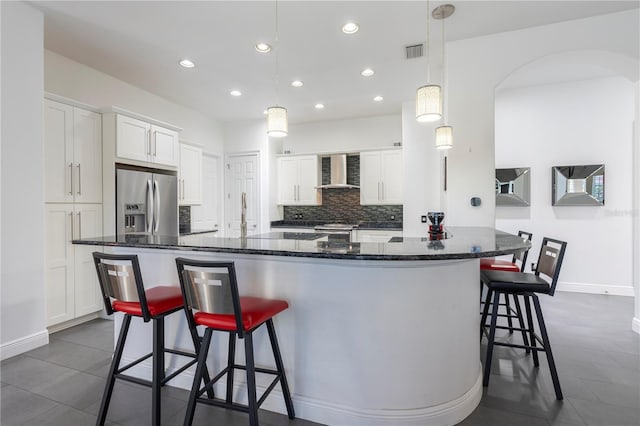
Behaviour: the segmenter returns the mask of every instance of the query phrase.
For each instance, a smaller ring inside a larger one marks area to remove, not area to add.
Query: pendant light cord
[[[275,49],[275,75],[276,97],[276,105],[279,105],[279,62],[278,58],[279,54],[279,42],[278,19],[278,0],[275,0],[275,44],[276,48]]]
[[[446,111],[445,99],[448,92],[446,90],[446,72],[445,41],[445,21],[446,19],[443,15],[442,22],[442,110],[443,124],[445,127],[447,122],[446,117],[447,116]],[[442,13],[444,14],[444,10]]]
[[[427,0],[427,11],[426,34],[426,47],[427,73],[427,84],[430,84],[430,31],[429,16],[431,13],[429,2],[429,0]]]

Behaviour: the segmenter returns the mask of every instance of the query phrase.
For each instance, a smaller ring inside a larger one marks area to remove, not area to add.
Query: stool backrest
[[[181,287],[187,310],[190,314],[186,317],[192,317],[192,310],[213,314],[226,315],[234,315],[239,338],[244,337],[244,331],[234,262],[202,261],[181,258],[177,258],[176,263]]]
[[[546,237],[543,240],[536,268],[535,275],[540,277],[541,273],[551,279],[549,295],[553,295],[556,287],[567,244],[566,242]]]
[[[520,272],[524,272],[528,255],[529,249],[523,251],[515,253],[512,260],[512,263],[516,264],[516,261],[520,261]],[[532,238],[532,233],[524,231],[518,231],[518,236],[524,240],[530,242]]]
[[[98,277],[103,300],[107,314],[110,315],[114,312],[112,303],[112,299],[118,300],[124,302],[133,302],[140,303],[142,315],[145,322],[151,319],[147,304],[139,263],[137,255],[116,255],[97,252],[93,252],[94,261]]]

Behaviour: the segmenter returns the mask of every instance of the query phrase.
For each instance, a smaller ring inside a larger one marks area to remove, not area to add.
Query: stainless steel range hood
[[[359,186],[347,184],[347,154],[336,154],[330,156],[331,176],[331,180],[329,184],[325,185],[321,185],[316,188],[322,189],[358,189]]]

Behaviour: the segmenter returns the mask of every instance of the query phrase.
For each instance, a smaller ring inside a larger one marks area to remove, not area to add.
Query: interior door
[[[252,154],[229,155],[227,158],[226,169],[226,237],[240,237],[241,209],[241,194],[246,191],[247,209],[246,215],[247,227],[247,234],[254,234],[260,232],[258,224],[259,204],[259,196],[258,192],[259,184],[258,159],[258,153]]]

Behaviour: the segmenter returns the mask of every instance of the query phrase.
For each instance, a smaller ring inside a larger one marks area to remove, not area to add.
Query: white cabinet
[[[180,143],[180,156],[178,197],[180,205],[197,205],[202,204],[202,164],[202,149],[188,144]]]
[[[149,163],[172,166],[177,166],[179,153],[178,142],[178,132],[151,124],[147,122],[120,114],[116,114],[116,156],[120,158],[140,161]]]
[[[95,268],[91,254],[95,247],[71,244],[71,240],[86,237],[102,236],[102,204],[46,204],[45,212],[46,240],[45,244],[46,266],[47,324],[51,326],[102,310],[101,296]]]
[[[317,189],[321,181],[321,169],[319,165],[319,157],[315,155],[308,155],[304,156],[300,156],[278,157],[278,205],[319,205],[322,203],[321,196],[321,190]]]
[[[220,228],[222,217],[223,194],[222,181],[222,170],[220,157],[204,153],[202,159],[202,204],[191,206],[191,223],[192,229],[218,229],[222,232],[224,227]],[[215,235],[220,237],[220,234]]]
[[[385,242],[389,242],[390,239],[394,237],[402,237],[402,230],[364,230],[358,229],[355,239],[358,242],[374,242],[378,243]]]
[[[402,179],[402,150],[387,150],[381,151],[362,152],[360,155],[360,193],[362,205],[373,204],[403,204]]]
[[[45,202],[65,202],[102,203],[102,126],[100,114],[47,99],[44,100],[44,139],[45,173]]]

